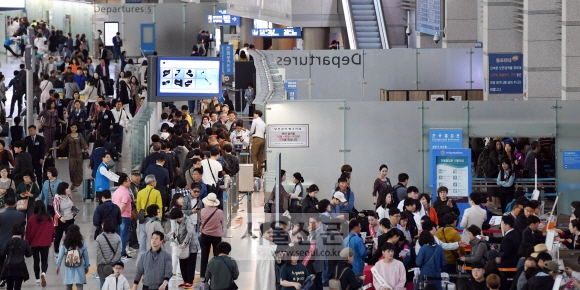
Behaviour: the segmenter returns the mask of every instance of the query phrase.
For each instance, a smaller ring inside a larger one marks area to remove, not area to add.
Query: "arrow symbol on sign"
[[[253,30],[252,33],[252,35],[257,35],[260,33],[256,30]]]
[[[232,17],[232,20],[235,21],[237,20],[237,17]]]

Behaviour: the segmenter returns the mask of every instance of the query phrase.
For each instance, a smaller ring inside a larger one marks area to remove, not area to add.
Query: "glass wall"
[[[316,50],[294,51],[263,51],[275,60],[276,68],[284,69],[285,79],[294,79],[298,81],[298,95],[300,100],[324,99],[336,92],[338,82],[340,82],[340,97],[331,97],[344,99],[348,101],[379,101],[381,89],[402,91],[413,90],[483,90],[483,54],[482,49],[475,49],[455,48],[453,49],[402,49],[380,50]]]
[[[310,148],[267,148],[268,169],[273,168],[274,154],[282,152],[282,168],[289,173],[300,172],[305,179],[305,186],[314,183],[320,188],[319,199],[329,198],[340,173],[340,166],[347,163],[353,167],[351,188],[356,195],[356,202],[363,209],[372,207],[372,186],[379,173],[380,164],[386,164],[389,169],[388,177],[396,185],[398,173],[409,173],[409,185],[417,186],[421,192],[434,192],[429,183],[430,167],[428,134],[430,129],[443,128],[463,129],[463,148],[469,148],[469,137],[528,137],[532,140],[541,137],[556,138],[555,157],[555,169],[558,187],[560,213],[570,213],[570,201],[580,199],[580,170],[565,170],[561,154],[565,150],[580,150],[580,119],[576,117],[580,108],[580,101],[506,101],[470,102],[466,101],[446,102],[346,102],[318,100],[314,101],[273,102],[266,104],[265,117],[267,125],[282,124],[310,124]],[[271,190],[272,183],[267,180],[267,191]],[[286,182],[291,183],[290,177]]]

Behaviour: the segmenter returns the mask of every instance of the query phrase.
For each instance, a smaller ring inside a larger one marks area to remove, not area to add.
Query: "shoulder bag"
[[[176,240],[178,243],[176,249],[176,255],[180,260],[187,259],[190,255],[190,249],[189,244],[186,244],[184,248],[180,247],[183,243],[183,241],[180,241],[180,235],[178,234],[177,233]],[[179,233],[180,232],[179,227],[183,226],[186,227],[188,226],[185,223],[189,222],[184,218],[183,218],[182,222],[182,226],[178,224],[178,228],[177,232]]]
[[[113,274],[113,267],[114,261],[113,261],[116,254],[116,252],[109,240],[105,234],[103,234],[103,236],[106,240],[106,241],[113,253],[113,256],[109,262],[103,264],[99,264],[97,268],[97,272],[100,278],[102,279],[106,279],[109,275]]]
[[[145,209],[148,205],[148,201],[150,196],[150,194],[153,188],[149,190],[148,196],[146,200],[146,203],[144,208],[139,210],[136,216],[140,224],[143,224],[145,220]]]
[[[231,282],[229,288],[225,288],[228,290],[237,290],[238,288],[238,287],[234,281],[233,276],[233,272],[231,268],[228,264],[223,257],[220,257],[222,261],[226,266],[228,269],[230,273],[230,280]]]
[[[20,211],[26,211],[28,207],[28,201],[29,201],[28,197],[21,199],[17,201],[16,209]],[[25,191],[26,192],[28,192],[32,190],[32,186],[30,186],[30,189]],[[9,186],[10,189],[11,187],[13,182],[11,179],[11,182]]]
[[[206,185],[208,188],[208,193],[211,192],[215,193],[217,196],[220,191],[220,190],[219,186],[222,185],[223,185],[223,180],[216,180],[216,179],[211,168],[211,159],[208,159],[207,162],[208,162],[208,166],[210,170],[210,172],[215,183],[214,185]],[[220,183],[221,181],[221,184]]]

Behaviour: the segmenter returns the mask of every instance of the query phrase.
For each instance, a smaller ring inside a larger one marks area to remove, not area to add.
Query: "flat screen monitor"
[[[220,95],[222,90],[221,77],[221,58],[197,57],[162,57],[158,57],[157,86],[157,97],[210,97]]]
[[[113,39],[116,35],[116,33],[120,31],[119,22],[105,22],[104,25],[104,36],[105,46],[113,46]],[[122,35],[121,38],[123,37]]]
[[[25,0],[9,0],[11,1],[6,0],[4,1],[0,1],[0,9],[7,9],[11,8],[18,9],[24,9],[25,7]]]

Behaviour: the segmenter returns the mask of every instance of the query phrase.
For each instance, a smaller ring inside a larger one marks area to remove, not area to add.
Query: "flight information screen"
[[[170,57],[158,57],[157,88],[157,95],[161,97],[209,97],[221,94],[222,89],[221,80],[221,58],[195,57],[184,57],[180,58]]]

